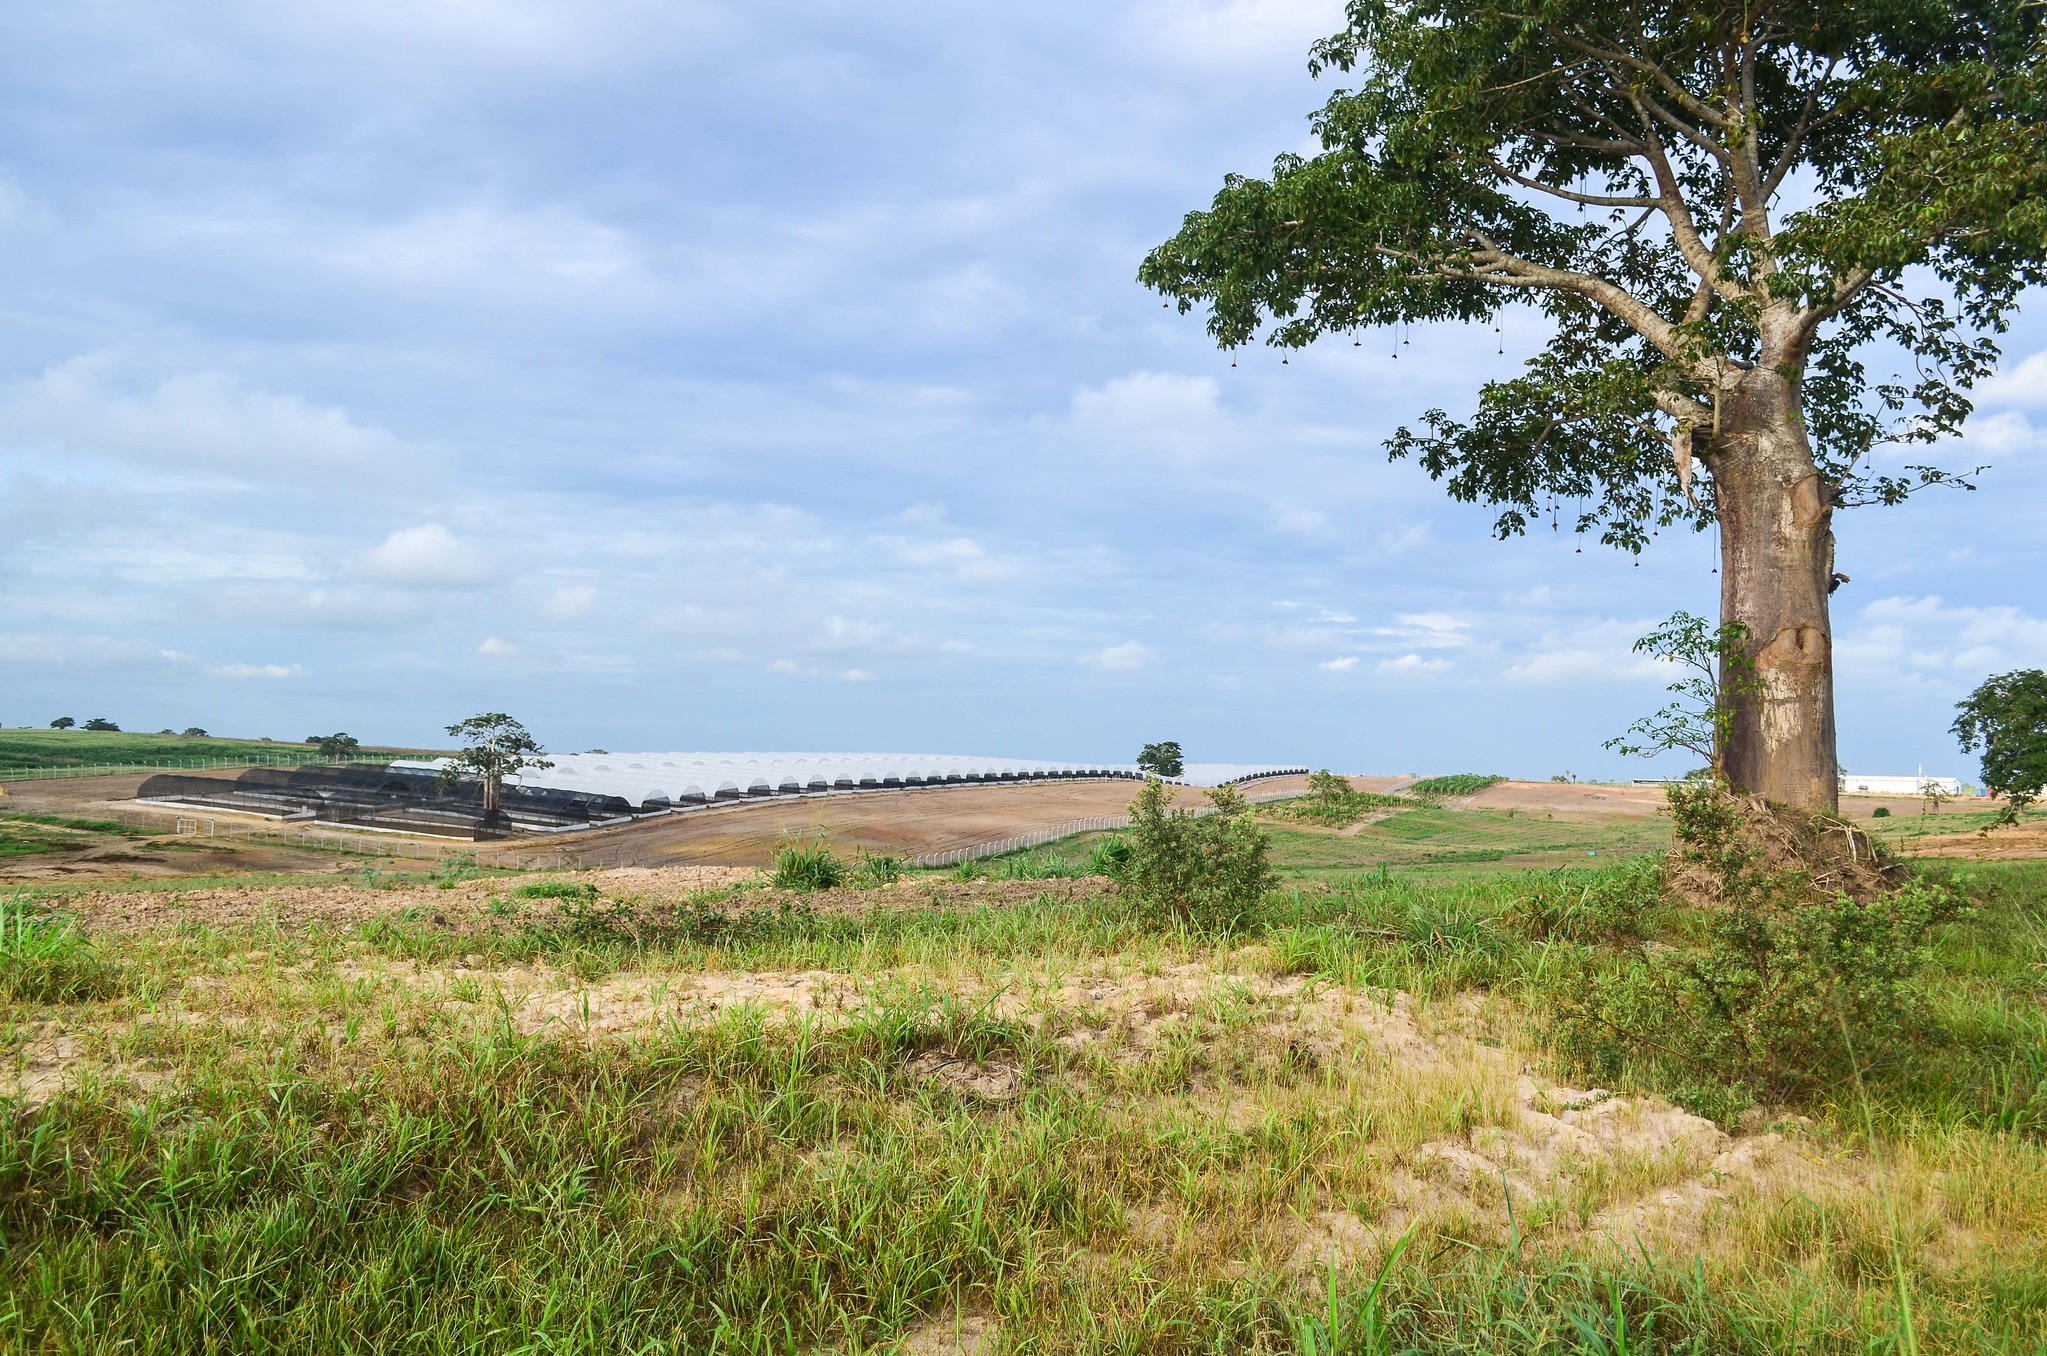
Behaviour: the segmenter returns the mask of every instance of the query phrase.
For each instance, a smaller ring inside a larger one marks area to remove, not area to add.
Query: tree
[[[1745,625],[1737,620],[1715,627],[1691,613],[1680,611],[1634,645],[1633,650],[1679,666],[1682,675],[1665,689],[1677,698],[1659,712],[1634,723],[1624,735],[1605,741],[1603,746],[1628,756],[1653,757],[1665,752],[1686,750],[1705,760],[1715,782],[1726,782],[1728,748],[1740,702],[1756,693],[1757,681]]]
[[[1144,261],[1139,279],[1188,310],[1205,303],[1210,333],[1227,349],[1267,333],[1283,349],[1381,324],[1494,320],[1516,302],[1546,314],[1555,336],[1513,379],[1486,383],[1467,422],[1431,409],[1387,443],[1392,458],[1413,457],[1458,500],[1494,505],[1503,538],[1545,516],[1635,553],[1663,526],[1721,527],[1721,622],[1743,624],[1758,687],[1735,704],[1725,754],[1733,784],[1789,804],[1832,809],[1838,796],[1829,593],[1846,578],[1834,570],[1832,519],[1837,507],[1897,502],[1923,486],[1969,483],[1968,476],[1922,465],[1875,469],[1879,446],[1930,443],[1956,433],[1972,408],[1966,393],[1999,356],[1994,342],[2023,289],[2047,277],[2047,140],[2041,6],[2029,0],[1829,4],[1814,0],[1614,4],[1564,0],[1505,6],[1478,0],[1351,0],[1346,31],[1315,45],[1310,70],[1357,74],[1314,118],[1320,153],[1280,156],[1267,180],[1236,177]],[[1908,375],[1870,379],[1864,356],[1887,343]]]
[[[1981,747],[1984,787],[2007,800],[2006,822],[2016,822],[2020,812],[2047,793],[2047,671],[2027,669],[1989,677],[1957,707],[1958,715],[1951,728],[1966,753]]]
[[[115,722],[105,717],[96,717],[88,720],[83,727],[86,731],[103,732],[120,732],[120,726]]]
[[[1165,741],[1144,745],[1135,761],[1140,770],[1161,778],[1176,778],[1184,773],[1184,765],[1181,747],[1177,741]]]
[[[502,785],[505,778],[525,768],[546,769],[555,765],[539,756],[546,753],[522,723],[504,713],[482,713],[447,727],[448,734],[464,741],[464,746],[447,761],[439,776],[443,785],[472,782],[482,786],[485,823],[495,823],[501,816]]]
[[[50,721],[50,728],[61,730],[67,730],[75,727],[78,723],[73,717],[63,716]]]
[[[321,758],[331,761],[339,761],[356,752],[360,747],[358,738],[348,734],[338,732],[334,734],[308,736],[304,742],[317,745]]]
[[[194,727],[188,727],[181,732],[184,737],[207,737],[207,731],[200,727],[192,726]]]

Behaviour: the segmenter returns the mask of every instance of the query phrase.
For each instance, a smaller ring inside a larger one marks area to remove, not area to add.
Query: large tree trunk
[[[1815,468],[1795,386],[1772,371],[1748,373],[1739,390],[1722,403],[1721,422],[1705,460],[1712,475],[1722,537],[1722,621],[1746,624],[1756,689],[1736,699],[1724,770],[1733,786],[1784,804],[1830,812],[1838,808],[1839,772],[1837,759],[1829,598],[1833,574],[1832,491]]]

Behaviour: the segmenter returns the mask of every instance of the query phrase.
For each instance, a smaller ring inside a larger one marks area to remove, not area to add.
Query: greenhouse
[[[671,752],[618,754],[604,753],[551,755],[552,768],[528,770],[506,783],[617,798],[646,812],[766,797],[1046,780],[1117,778],[1135,780],[1143,776],[1135,765],[932,754]],[[1178,783],[1209,786],[1306,769],[1261,765],[1189,764]],[[440,762],[394,763],[393,768],[437,772]]]

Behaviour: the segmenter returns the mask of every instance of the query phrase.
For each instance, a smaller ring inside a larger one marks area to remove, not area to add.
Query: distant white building
[[[1930,776],[1921,773],[1910,775],[1871,775],[1845,774],[1841,776],[1840,789],[1845,794],[1892,795],[1923,796],[1929,788],[1946,795],[1958,795],[1962,792],[1959,778]]]

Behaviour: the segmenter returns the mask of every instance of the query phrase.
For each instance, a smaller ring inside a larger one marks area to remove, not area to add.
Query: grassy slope
[[[1624,1179],[1587,1172],[1559,1199],[1427,1216],[1369,1304],[1374,1258],[1327,1270],[1297,1263],[1301,1231],[1330,1210],[1384,1217],[1390,1184],[1425,1141],[1469,1141],[1510,1116],[1481,1066],[1423,1070],[1412,1052],[1326,1045],[1302,1037],[1288,1005],[1244,981],[1225,981],[1141,1040],[1137,1030],[1056,995],[1181,971],[1306,979],[1348,1003],[1387,988],[1420,997],[1449,1029],[1473,1022],[1459,996],[1486,996],[1485,1037],[1540,1063],[1538,977],[1570,964],[1569,946],[1528,935],[1516,923],[1526,872],[1321,872],[1330,893],[1283,891],[1244,935],[1187,937],[1136,925],[1112,901],[1046,899],[1007,909],[923,904],[866,916],[772,915],[748,925],[694,924],[644,949],[596,921],[510,898],[503,928],[486,936],[376,923],[350,933],[194,928],[122,943],[117,983],[76,960],[68,1003],[0,991],[0,1030],[19,1061],[49,1038],[37,1024],[62,1020],[110,1077],[0,1121],[0,1345],[92,1350],[882,1351],[926,1315],[992,1317],[1011,1351],[1815,1351],[1897,1350],[1891,1236],[1906,1238],[1917,1351],[2034,1351],[2047,1341],[2047,1091],[2041,1089],[2043,975],[2047,975],[2047,867],[1971,868],[1981,909],[1944,935],[1935,983],[1953,1040],[2003,1055],[1998,1078],[1880,1090],[1878,1150],[1859,1189],[1800,1188],[1744,1202],[1692,1254],[1596,1244],[1570,1226],[1662,1180],[1670,1164],[1630,1164]],[[535,966],[593,997],[598,1018],[632,985],[764,972],[856,977],[862,988],[838,1013],[790,1026],[757,1009],[606,1035],[588,999],[560,1003],[561,1021],[535,1028],[499,987]],[[995,1102],[913,1069],[934,1050],[965,1067],[1014,1070],[1021,1093]],[[1861,1146],[1861,1108],[1822,1108],[1800,1151],[1818,1162]],[[1417,851],[1507,830],[1476,822],[1399,830]]]
[[[311,756],[311,746],[285,741],[266,742],[261,740],[73,730],[0,728],[0,768],[38,768],[83,765],[136,763],[166,760],[268,757],[294,758]]]

